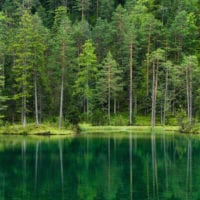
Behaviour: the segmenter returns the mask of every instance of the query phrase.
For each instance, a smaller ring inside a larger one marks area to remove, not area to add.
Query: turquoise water
[[[85,135],[80,137],[70,138],[39,138],[17,137],[10,136],[4,137],[0,137],[0,199],[30,200],[34,199],[41,200],[102,200],[150,200],[154,199],[167,200],[200,199],[200,139],[196,138],[190,138],[183,136],[172,136],[159,135],[145,136],[130,134],[123,138],[114,135],[105,137]]]

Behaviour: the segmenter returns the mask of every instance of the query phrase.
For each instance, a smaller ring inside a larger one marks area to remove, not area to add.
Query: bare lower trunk
[[[153,75],[152,80],[153,78],[152,83],[152,108],[151,123],[151,127],[154,128],[155,124],[155,63],[153,63]]]
[[[86,100],[86,107],[87,117],[87,121],[89,118],[89,102],[87,97]]]
[[[111,71],[110,66],[108,66],[108,115],[109,125],[110,123],[110,102],[111,90],[110,86],[111,88],[111,85],[110,80],[111,82],[110,77],[111,79],[110,75]]]
[[[26,112],[26,97],[25,95],[22,99],[22,105],[23,103],[22,108],[22,122],[24,129],[27,125]]]
[[[96,18],[98,18],[99,8],[99,0],[96,0]]]
[[[133,93],[132,88],[133,87],[132,82],[132,67],[133,69],[132,62],[132,51],[133,45],[131,40],[130,45],[130,78],[129,93],[129,123],[131,126],[133,121],[132,116],[132,98],[133,94],[131,93]]]
[[[60,96],[60,106],[59,121],[59,128],[63,127],[62,126],[62,122],[63,112],[63,99],[64,85],[64,75],[62,75],[61,91]]]
[[[147,51],[147,55],[146,60],[147,58],[146,63],[146,95],[148,98],[149,94],[149,70],[150,56],[151,39],[151,23],[149,26],[148,42]]]
[[[35,103],[35,115],[36,125],[39,125],[38,110],[38,101],[37,86],[37,75],[35,70],[34,75],[34,89]]]
[[[192,73],[190,68],[188,66],[186,69],[186,85],[187,101],[187,111],[188,119],[190,126],[192,123]]]
[[[81,7],[82,10],[82,21],[84,18],[84,0],[81,0],[81,2],[82,6],[81,4],[82,8]]]
[[[165,82],[165,88],[164,103],[163,118],[163,122],[164,126],[166,122],[166,117],[167,105],[168,91],[168,77],[169,71],[168,73],[168,69],[167,67]]]
[[[156,70],[155,67],[155,62],[153,62],[153,77],[152,92],[152,114],[151,125],[153,129],[155,127],[156,117],[156,101],[157,95],[158,75],[158,66],[159,64],[157,59],[156,62]]]
[[[116,96],[114,99],[114,114],[116,114],[116,102],[117,104],[116,100]]]
[[[189,121],[191,125],[192,123],[192,73],[190,69],[189,83],[189,93],[190,101],[189,112],[190,110]]]
[[[65,45],[63,42],[62,47],[62,53],[61,51],[62,55],[62,62],[61,60],[62,64],[61,62],[62,70],[61,85],[60,100],[60,105],[59,120],[59,128],[63,127],[62,126],[63,109],[63,101],[64,85],[64,73],[65,69],[64,56],[65,49]]]
[[[137,97],[138,96],[134,95],[134,116],[137,115]]]

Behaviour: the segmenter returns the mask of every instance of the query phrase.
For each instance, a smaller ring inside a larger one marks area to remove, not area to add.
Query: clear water
[[[105,137],[95,137],[88,135],[72,138],[60,138],[56,139],[50,138],[43,139],[39,137],[33,139],[26,137],[0,137],[0,199],[27,200],[35,199],[40,200],[108,200],[150,200],[154,199],[167,200],[200,199],[200,139],[183,136],[167,136],[163,135],[155,136],[144,136],[131,134],[124,138],[113,135]]]

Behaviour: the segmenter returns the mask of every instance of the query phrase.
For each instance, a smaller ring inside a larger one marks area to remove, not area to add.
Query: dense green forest
[[[200,116],[200,70],[199,66],[200,50],[200,0],[194,0],[52,0],[0,0],[0,111],[1,123],[22,123],[24,128],[28,122],[42,123],[48,121],[57,123],[60,127],[85,121],[98,125],[129,125],[136,124],[138,118],[149,119],[149,125],[155,126],[157,123],[165,125],[176,125],[176,119],[186,118],[189,124],[199,120]]]

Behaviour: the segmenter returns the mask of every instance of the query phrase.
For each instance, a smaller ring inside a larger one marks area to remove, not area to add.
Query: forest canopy
[[[34,122],[38,124],[47,121],[57,122],[60,128],[64,125],[82,122],[89,122],[96,125],[131,125],[136,124],[140,118],[153,126],[157,123],[165,125],[175,125],[178,118],[185,117],[190,125],[200,119],[200,70],[199,66],[200,52],[200,0],[194,0],[70,0],[1,0],[0,5],[0,115],[1,123],[22,123],[25,128],[27,122]]]

